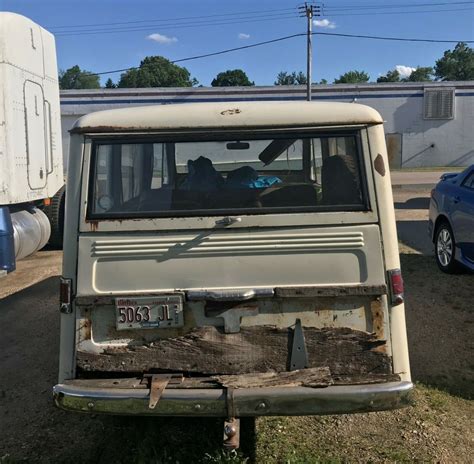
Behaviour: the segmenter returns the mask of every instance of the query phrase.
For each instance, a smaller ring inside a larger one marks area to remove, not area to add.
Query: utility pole
[[[302,16],[306,16],[307,20],[307,71],[306,75],[307,79],[307,101],[311,101],[311,95],[312,73],[312,24],[314,16],[320,16],[321,8],[317,5],[313,3],[305,2],[304,6],[299,7],[300,12]]]

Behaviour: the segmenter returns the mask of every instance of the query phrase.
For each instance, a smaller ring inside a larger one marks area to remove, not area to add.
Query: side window
[[[94,194],[93,203],[95,211],[100,212],[114,211],[119,210],[125,205],[132,209],[137,208],[149,192],[160,190],[169,183],[168,167],[166,161],[165,144],[156,143],[154,144],[110,144],[98,145],[96,159]]]
[[[356,137],[329,137],[321,139],[321,153],[322,161],[321,174],[322,194],[324,203],[330,205],[340,205],[363,204],[363,197],[360,168],[357,155],[358,151],[357,141]]]
[[[474,170],[465,180],[462,185],[464,187],[474,190]]]

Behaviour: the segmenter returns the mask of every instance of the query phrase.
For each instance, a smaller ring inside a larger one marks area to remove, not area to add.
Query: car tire
[[[51,199],[50,205],[44,208],[44,213],[48,216],[51,226],[51,235],[49,241],[49,245],[55,248],[61,249],[63,246],[64,222],[65,200],[65,185]]]
[[[434,239],[435,253],[436,262],[440,270],[449,274],[453,274],[458,273],[460,269],[460,265],[455,259],[455,238],[451,227],[447,222],[443,221],[437,226]]]

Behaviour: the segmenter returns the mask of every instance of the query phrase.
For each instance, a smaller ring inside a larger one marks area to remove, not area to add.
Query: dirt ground
[[[6,276],[0,278],[0,300],[5,297],[21,290],[27,288],[52,276],[57,276],[61,274],[62,258],[62,252],[53,250],[43,250],[18,262],[16,271]]]
[[[18,280],[0,280],[0,463],[30,462],[35,463],[173,463],[201,462],[220,463],[231,462],[286,463],[407,462],[472,463],[474,431],[472,339],[474,275],[468,274],[448,276],[439,272],[429,251],[431,247],[426,237],[426,210],[409,206],[426,204],[426,193],[408,194],[404,191],[395,194],[400,239],[408,244],[401,244],[401,259],[407,294],[407,322],[413,378],[418,382],[413,407],[399,411],[343,416],[284,418],[259,418],[255,425],[257,433],[253,435],[247,426],[243,452],[226,456],[220,450],[222,426],[218,420],[130,418],[77,415],[57,410],[52,404],[51,387],[56,382],[59,344],[58,277],[61,256],[59,252],[44,252],[19,267]]]

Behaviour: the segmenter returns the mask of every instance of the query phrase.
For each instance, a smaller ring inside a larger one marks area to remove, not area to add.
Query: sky
[[[214,0],[0,0],[0,10],[16,12],[28,17],[55,34],[59,68],[64,70],[77,64],[83,69],[93,72],[103,72],[137,66],[145,56],[160,55],[173,60],[244,46],[289,35],[306,32],[306,18],[298,17],[298,7],[303,3],[291,0],[244,0],[238,1]],[[474,40],[474,2],[454,0],[326,0],[324,4],[322,16],[314,18],[313,31],[318,32],[451,40]],[[454,48],[455,44],[440,43],[391,42],[363,39],[316,35],[313,39],[313,83],[325,79],[330,83],[346,71],[359,70],[367,72],[373,82],[379,76],[396,67],[405,75],[416,66],[433,66],[446,50]],[[230,69],[242,68],[256,85],[272,85],[280,71],[306,71],[306,37],[295,38],[258,47],[182,63],[202,85],[208,86],[218,73]],[[116,83],[121,73],[101,76],[102,86],[109,77]]]

